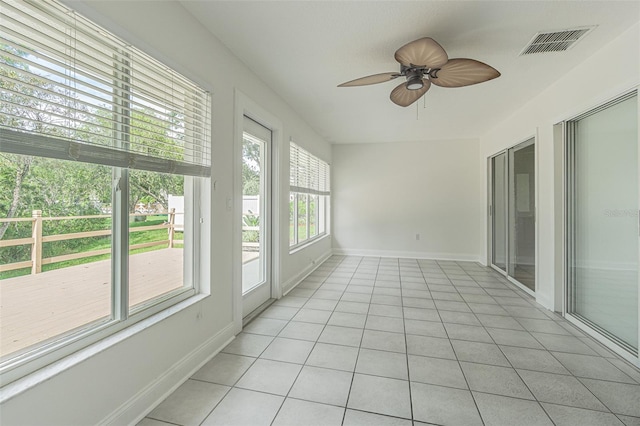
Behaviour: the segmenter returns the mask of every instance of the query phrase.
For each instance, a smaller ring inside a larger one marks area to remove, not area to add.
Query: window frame
[[[634,365],[640,367],[640,346],[635,348],[613,332],[589,318],[576,311],[576,285],[577,281],[576,266],[577,249],[576,244],[577,222],[576,217],[578,209],[577,200],[577,153],[579,141],[578,123],[584,119],[605,111],[631,99],[636,98],[636,104],[640,109],[640,93],[637,87],[623,93],[608,99],[554,125],[554,140],[560,147],[562,155],[562,180],[561,184],[563,193],[562,210],[562,223],[564,227],[561,244],[562,250],[563,281],[562,286],[562,314],[567,320],[614,352]],[[640,343],[640,327],[638,331]],[[640,315],[640,303],[638,309]]]
[[[310,153],[291,141],[290,146],[290,201],[293,196],[293,217],[291,217],[291,206],[290,211],[289,229],[293,224],[293,244],[289,238],[289,252],[292,253],[311,244],[329,235],[330,205],[330,164],[325,162],[316,156]],[[300,215],[299,211],[300,195],[304,195],[305,217],[305,238],[300,240],[299,223]],[[313,195],[315,199],[315,224],[316,234],[311,237],[310,199]],[[299,177],[293,175],[298,173],[302,169],[303,181],[302,186],[297,186]],[[306,158],[307,162],[312,164],[302,164],[298,161],[300,153]]]
[[[48,365],[57,365],[67,369],[70,364],[65,359],[83,349],[90,352],[102,350],[105,344],[97,344],[103,339],[120,341],[148,325],[133,326],[139,323],[148,324],[158,321],[206,297],[209,292],[207,285],[210,273],[209,266],[201,261],[210,254],[210,236],[202,231],[209,230],[210,212],[206,207],[210,198],[210,165],[207,175],[205,165],[175,161],[176,169],[170,174],[183,176],[184,182],[184,232],[190,234],[183,247],[183,283],[189,284],[147,300],[135,306],[129,306],[129,189],[129,169],[112,163],[117,160],[121,163],[123,156],[133,162],[145,156],[129,151],[123,154],[115,160],[101,162],[95,160],[106,148],[88,147],[76,162],[88,164],[93,163],[108,166],[112,169],[111,212],[111,301],[110,318],[86,324],[80,327],[44,340],[11,354],[0,362],[0,379],[4,386],[21,379]],[[3,152],[71,161],[55,146],[72,148],[77,142],[41,134],[35,135],[2,128],[2,137],[13,139],[3,147]],[[201,139],[204,151],[211,149],[210,125],[211,101],[209,92],[198,87],[198,94],[204,96],[206,108],[202,113],[203,119],[195,124],[192,120],[184,132],[199,132],[196,137]],[[129,121],[125,121],[114,131],[115,147],[128,142],[130,134]],[[103,31],[100,36],[107,43],[118,38],[107,30],[99,27],[91,21],[76,15],[81,19]],[[122,88],[116,83],[120,76],[114,76],[114,96],[126,97],[121,90],[129,91],[130,87]],[[162,66],[167,73],[172,73],[197,86],[170,68],[145,54],[148,59]],[[154,173],[163,172],[157,164],[146,163],[152,168],[141,168]],[[21,142],[28,139],[37,140],[38,143],[21,146]],[[56,1],[50,1],[50,7],[67,8]],[[125,103],[123,109],[130,108]],[[77,13],[68,9],[73,14]]]

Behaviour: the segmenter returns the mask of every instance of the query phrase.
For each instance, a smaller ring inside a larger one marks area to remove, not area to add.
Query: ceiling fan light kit
[[[428,91],[432,83],[441,87],[461,87],[481,83],[499,77],[500,73],[492,67],[477,60],[462,58],[449,59],[444,49],[432,38],[425,37],[406,44],[396,51],[394,57],[400,64],[400,73],[381,73],[349,81],[339,85],[338,87],[351,87],[382,83],[400,77],[405,77],[406,81],[392,90],[390,97],[391,101],[400,106],[406,107],[415,102]]]

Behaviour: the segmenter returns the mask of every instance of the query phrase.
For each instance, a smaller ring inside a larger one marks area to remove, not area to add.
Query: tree
[[[6,210],[5,218],[14,218],[18,212],[22,187],[24,181],[29,172],[33,158],[29,157],[18,158],[11,160],[8,156],[2,155],[0,158],[0,188],[10,187],[13,186],[13,190],[9,199],[9,191],[0,194],[0,211]],[[0,225],[0,241],[3,238],[11,222],[2,222]]]
[[[134,146],[143,146],[147,147],[146,155],[159,155],[178,160],[183,159],[184,149],[175,140],[181,141],[185,135],[172,133],[171,121],[165,121],[156,117],[154,111],[149,109],[132,109],[131,114],[131,140]],[[166,210],[168,207],[168,195],[184,195],[184,176],[136,170],[130,170],[130,193],[129,208],[131,212],[135,212],[135,206],[140,202],[147,204],[160,203]],[[178,124],[180,118],[175,114],[170,114],[174,124]]]
[[[243,195],[260,195],[260,187],[261,147],[259,143],[246,140],[243,141],[243,159],[242,168],[243,190]]]

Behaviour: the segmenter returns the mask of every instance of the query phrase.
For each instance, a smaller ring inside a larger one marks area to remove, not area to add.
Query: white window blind
[[[330,165],[316,157],[292,142],[290,144],[290,191],[293,192],[314,194],[321,195],[330,195]]]
[[[35,155],[153,171],[209,177],[211,173],[210,128],[210,98],[207,92],[172,70],[60,4],[51,0],[0,0],[0,150],[23,155]]]

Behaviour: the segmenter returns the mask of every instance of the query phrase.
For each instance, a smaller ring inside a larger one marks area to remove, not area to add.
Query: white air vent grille
[[[520,55],[526,55],[540,53],[565,51],[571,48],[579,40],[583,37],[595,27],[582,27],[573,29],[559,31],[553,32],[537,33],[521,52]]]

